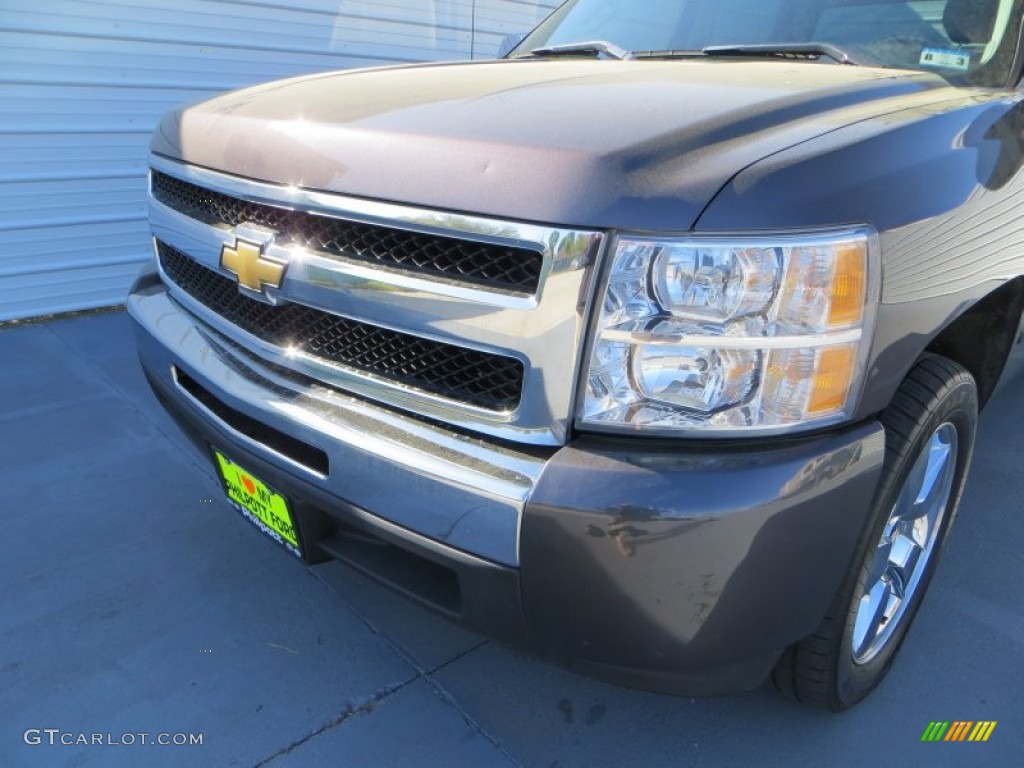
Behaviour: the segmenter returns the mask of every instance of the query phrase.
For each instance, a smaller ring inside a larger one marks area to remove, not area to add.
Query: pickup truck
[[[663,692],[705,696],[748,690],[768,680],[800,701],[841,712],[865,697],[885,677],[922,601],[955,517],[971,459],[979,410],[1020,365],[1024,297],[1024,57],[1021,0],[569,0],[502,59],[314,74],[244,89],[167,113],[150,143],[149,204],[154,254],[128,298],[142,365],[155,394],[214,467],[233,506],[284,549],[312,564],[334,557],[478,632],[601,679]]]

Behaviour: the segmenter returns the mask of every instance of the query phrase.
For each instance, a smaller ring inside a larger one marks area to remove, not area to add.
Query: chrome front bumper
[[[839,586],[864,528],[882,467],[886,439],[880,423],[868,422],[805,438],[744,445],[615,440],[581,436],[562,448],[518,447],[458,431],[338,392],[260,361],[183,309],[152,274],[141,277],[129,299],[142,364],[155,392],[178,423],[200,448],[216,446],[292,500],[304,548],[311,561],[333,556],[478,632],[524,647],[583,672],[628,685],[688,695],[731,693],[759,685],[785,647],[814,631]],[[296,440],[311,450],[290,452]]]
[[[546,463],[541,449],[521,451],[438,426],[272,369],[184,310],[160,283],[143,278],[129,299],[128,309],[142,333],[137,334],[140,357],[148,375],[183,399],[254,454],[357,508],[414,539],[421,537],[503,566],[518,566],[520,529],[525,505]],[[182,385],[181,372],[232,409],[327,454],[327,472],[294,459],[223,421]]]

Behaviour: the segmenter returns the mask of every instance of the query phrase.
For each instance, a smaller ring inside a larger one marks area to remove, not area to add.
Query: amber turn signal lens
[[[835,250],[835,268],[832,286],[832,295],[828,320],[829,326],[835,328],[859,325],[863,319],[867,289],[867,261],[866,244],[858,242],[840,244]]]
[[[807,410],[809,414],[818,414],[842,411],[845,407],[853,377],[856,360],[856,348],[853,344],[825,348],[819,351],[817,363],[813,377],[813,387]]]

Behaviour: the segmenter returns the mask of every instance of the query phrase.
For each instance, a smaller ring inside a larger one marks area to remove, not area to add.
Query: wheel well
[[[930,343],[925,351],[946,357],[960,364],[974,376],[977,384],[980,407],[984,407],[995,388],[1019,331],[1024,303],[1024,278],[1016,278],[986,296],[949,325]]]

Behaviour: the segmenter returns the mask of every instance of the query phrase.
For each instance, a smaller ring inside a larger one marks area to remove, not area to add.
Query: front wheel
[[[974,444],[978,406],[975,379],[957,363],[931,355],[913,369],[880,419],[886,431],[886,453],[880,483],[868,522],[847,576],[829,611],[816,632],[788,649],[772,673],[777,687],[804,702],[837,711],[848,709],[869,694],[886,675],[927,589],[960,500]]]

